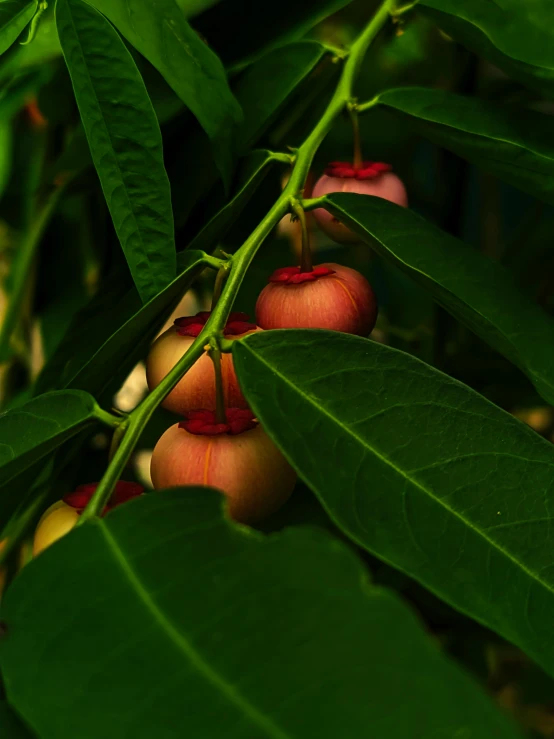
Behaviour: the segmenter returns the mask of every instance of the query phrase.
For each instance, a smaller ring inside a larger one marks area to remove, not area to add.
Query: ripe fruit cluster
[[[238,522],[252,523],[276,511],[290,496],[297,479],[294,471],[255,418],[241,391],[230,354],[218,355],[218,366],[206,352],[167,396],[161,405],[184,419],[168,429],[158,441],[152,455],[151,475],[154,488],[199,485],[217,488],[227,496],[229,515]],[[361,274],[350,268],[331,262],[312,267],[307,235],[303,232],[302,266],[283,267],[273,273],[257,299],[255,324],[244,313],[231,313],[223,332],[225,339],[239,339],[253,332],[268,329],[308,328],[333,330],[364,336],[372,332],[377,316],[377,302],[371,286]],[[401,181],[385,163],[364,162],[359,166],[334,161],[312,190],[315,197],[338,191],[377,196],[407,207],[406,191]],[[205,326],[211,313],[201,312],[195,315],[180,318],[152,344],[146,365],[148,385],[152,391],[184,355]],[[35,533],[33,551],[34,556],[73,528],[97,487],[96,483],[81,486],[48,509],[40,520]],[[325,210],[317,209],[313,214],[321,229],[338,243],[358,241],[357,236]],[[120,481],[103,513],[145,492],[135,483]]]
[[[223,355],[219,380],[210,357],[204,354],[162,402],[165,407],[183,416],[183,420],[167,430],[156,444],[151,461],[151,475],[154,488],[161,489],[174,486],[203,485],[219,489],[228,497],[228,510],[233,519],[250,524],[278,509],[289,497],[296,481],[294,472],[250,411],[240,388],[230,355]],[[237,312],[231,314],[223,332],[226,339],[237,339],[260,329],[316,328],[340,331],[365,336],[373,329],[377,316],[377,303],[372,288],[364,277],[353,269],[332,263],[312,267],[308,243],[303,243],[302,266],[283,267],[272,274],[256,303],[256,324],[250,322],[248,316]],[[334,162],[315,186],[314,197],[338,190],[375,195],[407,206],[406,190],[389,165],[365,162],[359,167]],[[210,313],[203,313],[178,319],[153,345],[147,361],[147,377],[150,390],[155,388],[186,352],[206,323]],[[354,234],[325,211],[318,209],[314,214],[323,231],[340,242],[357,240]],[[217,397],[224,398],[224,408],[218,408]],[[215,390],[219,381],[220,393]]]

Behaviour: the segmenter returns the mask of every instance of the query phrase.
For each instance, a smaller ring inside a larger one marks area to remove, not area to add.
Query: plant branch
[[[203,329],[188,350],[161,382],[128,417],[128,427],[114,456],[105,474],[86,508],[80,517],[79,526],[102,511],[123,471],[144,428],[154,412],[168,394],[201,356],[214,337],[219,341],[246,272],[261,245],[284,215],[294,209],[294,202],[301,198],[307,177],[315,154],[336,119],[349,103],[353,103],[353,85],[367,49],[386,22],[393,7],[393,0],[384,0],[374,16],[352,46],[334,94],[321,118],[305,141],[295,152],[293,169],[288,182],[280,196],[251,234],[230,260],[230,272],[219,299]]]

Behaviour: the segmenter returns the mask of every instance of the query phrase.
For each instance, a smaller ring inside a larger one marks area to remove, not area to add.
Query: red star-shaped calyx
[[[361,180],[366,180],[375,179],[385,172],[391,171],[393,167],[389,164],[380,162],[364,161],[360,167],[356,167],[352,164],[348,162],[330,162],[324,172],[328,177],[347,178],[351,178]]]
[[[174,322],[178,334],[184,336],[197,337],[200,333],[205,325],[211,314],[209,311],[202,311],[193,316],[177,318]],[[256,329],[256,324],[251,322],[247,314],[240,312],[233,312],[229,316],[224,332],[224,336],[236,336]]]
[[[197,410],[191,411],[186,414],[186,420],[179,423],[179,427],[187,431],[192,434],[199,435],[213,436],[223,434],[236,435],[252,429],[257,426],[257,421],[251,410],[247,409],[231,408],[226,410],[227,423],[218,423],[216,420],[216,415],[214,411],[206,410]]]
[[[315,266],[311,272],[304,271],[299,267],[286,267],[277,269],[269,278],[269,282],[287,285],[295,285],[307,282],[313,282],[322,277],[334,274],[336,271],[324,266]]]
[[[115,489],[108,503],[101,514],[104,515],[109,511],[133,498],[137,497],[144,493],[144,487],[137,483],[119,480],[116,484]],[[78,486],[74,492],[70,493],[63,498],[64,503],[80,511],[85,508],[97,488],[99,483],[90,483]]]

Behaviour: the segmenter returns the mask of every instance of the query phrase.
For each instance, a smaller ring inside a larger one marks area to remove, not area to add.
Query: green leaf
[[[98,422],[99,410],[93,397],[84,392],[71,390],[44,394],[0,415],[0,488],[33,463],[49,454],[63,443],[77,434],[83,429]]]
[[[57,0],[56,17],[60,40],[93,158],[116,231],[141,298],[145,302],[162,290],[175,276],[175,249],[169,181],[164,167],[161,135],[158,122],[141,77],[130,54],[114,29],[97,11],[81,0]]]
[[[177,278],[160,293],[143,306],[135,289],[122,289],[121,275],[117,272],[105,281],[102,289],[74,318],[63,340],[39,377],[34,390],[35,395],[53,388],[78,388],[99,396],[110,386],[120,384],[143,356],[164,318],[180,300],[193,280],[205,265],[204,253],[189,250],[179,256],[180,273]]]
[[[549,203],[554,203],[554,145],[552,141],[552,116],[525,109],[519,106],[495,104],[438,90],[411,87],[391,90],[379,95],[379,102],[391,110],[409,117],[408,121],[417,132],[435,143],[448,149],[507,182]]]
[[[425,287],[441,305],[495,349],[502,353],[528,376],[542,396],[550,403],[554,403],[554,321],[537,305],[520,291],[512,275],[501,265],[449,235],[406,208],[401,208],[385,200],[368,196],[336,193],[327,197],[327,208],[338,218],[368,241],[375,250]]]
[[[217,166],[225,183],[229,185],[234,158],[234,143],[236,128],[242,117],[240,107],[229,89],[223,66],[217,56],[189,25],[173,0],[157,0],[155,4],[148,0],[91,0],[93,5],[105,15],[119,31],[160,73],[198,120],[211,141]]]
[[[345,736],[383,739],[470,736],[474,739],[516,739],[518,732],[469,677],[444,657],[403,603],[391,592],[369,585],[361,564],[345,546],[316,529],[294,529],[268,537],[234,526],[221,515],[221,497],[211,490],[188,488],[156,493],[124,505],[104,518],[73,531],[26,566],[7,593],[1,611],[8,630],[0,645],[0,654],[8,698],[44,739],[71,737],[82,739],[144,739],[159,735],[161,722],[165,736],[324,739]],[[64,695],[64,710],[51,710],[59,695]]]
[[[418,7],[444,31],[476,53],[492,62],[513,78],[530,87],[550,96],[554,95],[554,26],[547,20],[551,18],[552,7],[549,0],[534,0],[530,3],[519,0],[420,0]]]
[[[15,713],[5,701],[0,701],[0,735],[5,739],[32,739],[35,735],[30,732],[21,721]]]
[[[0,200],[10,179],[12,163],[12,125],[10,120],[4,120],[0,122]]]
[[[241,170],[238,178],[240,183],[234,195],[206,224],[190,243],[188,248],[208,251],[212,249],[240,215],[252,196],[254,192],[267,174],[271,165],[278,157],[270,151],[264,150],[254,150],[242,163]]]
[[[234,92],[244,111],[244,120],[238,132],[240,156],[244,154],[255,145],[301,84],[308,78],[326,53],[325,47],[317,42],[304,41],[289,45],[264,57],[244,71],[234,84]],[[217,179],[215,164],[211,161],[208,143],[201,133],[193,136],[179,152],[170,167],[176,223],[179,228],[185,223],[196,203],[205,197]]]
[[[235,71],[243,68],[263,55],[287,44],[301,39],[307,32],[321,21],[349,4],[352,0],[303,0],[299,3],[295,0],[281,0],[278,11],[271,14],[271,19],[268,23],[267,8],[263,3],[256,3],[251,0],[227,0],[219,3],[194,19],[193,23],[195,28],[204,35],[211,47],[215,49],[228,69]],[[233,32],[229,33],[229,27],[233,27]],[[236,23],[236,18],[240,18],[240,23]]]
[[[407,354],[366,339],[328,331],[286,330],[258,333],[233,344],[233,356],[241,386],[252,409],[307,484],[313,489],[334,521],[349,537],[389,564],[409,574],[447,602],[517,644],[553,675],[554,657],[550,614],[554,608],[554,579],[551,546],[552,511],[550,502],[554,464],[554,447],[523,424],[464,385]]]
[[[25,1],[27,0],[3,0],[0,4],[0,55],[9,49],[16,39],[33,17],[37,9],[38,5],[37,0]]]
[[[235,93],[242,106],[244,113],[244,121],[239,131],[239,150],[242,154],[250,148],[267,128],[292,93],[314,69],[326,53],[325,47],[317,41],[300,41],[268,54],[256,64],[248,68],[237,81]]]

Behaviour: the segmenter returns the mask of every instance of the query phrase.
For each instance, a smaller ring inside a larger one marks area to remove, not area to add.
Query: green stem
[[[309,235],[304,209],[301,203],[296,199],[292,199],[291,203],[292,209],[300,222],[301,226],[301,236],[302,240],[301,255],[301,268],[302,272],[312,272],[313,268],[311,254]]]
[[[209,353],[214,367],[216,398],[216,423],[227,424],[226,406],[224,394],[222,373],[221,360],[221,351],[218,345],[216,337],[212,337],[211,346]]]
[[[357,110],[355,105],[349,105],[348,109],[352,125],[353,133],[353,166],[357,169],[361,168],[363,160],[362,156],[361,143],[360,130]]]
[[[230,266],[229,262],[221,266],[217,273],[213,292],[211,308],[214,309],[219,299],[224,285],[227,279],[229,272]]]
[[[19,247],[12,276],[12,283],[7,310],[0,329],[0,362],[7,360],[10,341],[19,316],[29,274],[38,246],[55,210],[64,186],[60,186],[51,194],[40,213],[31,225]]]
[[[358,114],[362,114],[367,111],[378,105],[380,101],[379,94],[372,99],[364,103],[356,103],[355,108]]]
[[[184,355],[159,384],[128,417],[128,428],[104,476],[78,522],[81,525],[102,511],[123,471],[147,423],[161,402],[202,355],[213,337],[219,340],[247,270],[261,245],[281,219],[291,210],[294,200],[301,196],[315,153],[337,118],[353,97],[353,85],[367,48],[386,22],[393,0],[384,0],[373,18],[353,45],[346,61],[336,90],[325,112],[311,133],[295,153],[294,166],[289,181],[276,202],[232,258],[230,273],[219,299],[202,331]]]

